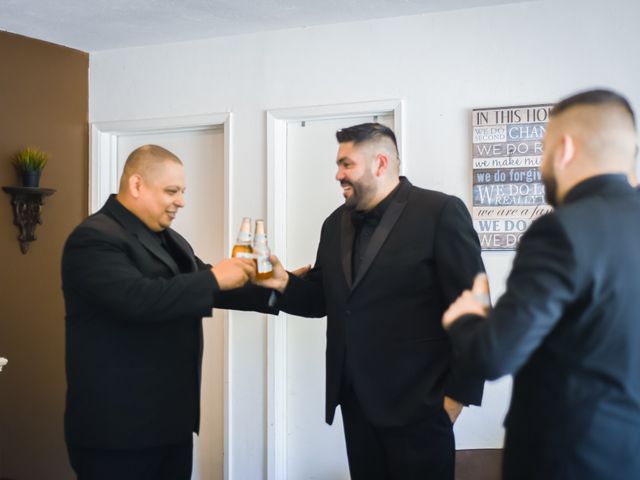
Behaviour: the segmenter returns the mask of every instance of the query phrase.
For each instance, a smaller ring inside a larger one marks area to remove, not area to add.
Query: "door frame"
[[[119,136],[139,133],[150,134],[159,133],[192,132],[222,128],[224,136],[224,191],[223,220],[224,252],[229,251],[233,241],[229,220],[233,216],[231,199],[232,195],[231,180],[233,172],[232,157],[232,116],[231,112],[212,114],[119,121],[91,122],[90,127],[90,144],[88,204],[89,214],[95,213],[104,205],[110,193],[117,192],[119,181],[117,169],[117,145]],[[223,373],[223,420],[224,430],[223,434],[224,478],[229,478],[230,456],[232,452],[231,411],[232,407],[230,385],[230,329],[232,312],[224,310],[223,315],[224,358]]]
[[[402,100],[398,99],[272,110],[267,111],[267,183],[268,213],[270,236],[273,250],[277,252],[283,264],[287,265],[286,246],[287,158],[287,123],[300,121],[357,117],[365,115],[377,115],[394,113],[394,131],[396,135],[401,162],[401,171],[406,173],[406,162],[403,156],[405,140],[403,133]],[[267,480],[287,480],[287,332],[288,316],[282,312],[278,317],[268,316],[267,381]]]

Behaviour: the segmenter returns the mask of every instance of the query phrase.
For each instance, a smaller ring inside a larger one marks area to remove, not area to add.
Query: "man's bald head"
[[[127,158],[121,178],[119,189],[119,194],[125,194],[129,187],[129,180],[132,175],[138,175],[147,182],[151,181],[155,178],[165,162],[173,162],[182,165],[181,160],[174,154],[161,146],[149,144],[136,148]]]

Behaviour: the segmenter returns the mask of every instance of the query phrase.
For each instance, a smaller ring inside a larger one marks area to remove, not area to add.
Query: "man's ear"
[[[375,163],[376,168],[375,169],[375,175],[377,176],[381,176],[385,173],[388,168],[389,164],[389,159],[387,155],[381,153],[376,156]]]
[[[574,137],[568,134],[564,134],[561,141],[560,146],[561,150],[560,155],[556,156],[556,167],[560,169],[564,169],[575,158],[576,148]]]
[[[139,198],[141,193],[142,183],[142,177],[138,174],[132,174],[128,180],[129,194],[134,198]]]

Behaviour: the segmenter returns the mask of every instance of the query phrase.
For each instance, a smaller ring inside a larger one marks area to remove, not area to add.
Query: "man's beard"
[[[354,184],[348,181],[344,181],[340,184],[342,188],[346,185],[351,188],[351,195],[345,198],[345,202],[344,204],[346,209],[351,210],[355,210],[360,196],[356,192],[356,188]]]
[[[543,175],[542,180],[544,186],[545,192],[545,202],[553,207],[557,207],[557,182],[555,176],[549,176],[547,177]]]
[[[375,196],[376,190],[373,180],[373,174],[369,178],[361,178],[354,182],[346,180],[341,182],[341,186],[347,185],[351,187],[352,192],[350,196],[345,199],[345,208],[349,210],[363,210],[367,207],[364,206],[369,203],[371,199]],[[367,180],[371,180],[371,182],[367,184]]]

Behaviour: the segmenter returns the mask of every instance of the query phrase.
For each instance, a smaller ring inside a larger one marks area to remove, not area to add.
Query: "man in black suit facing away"
[[[254,273],[253,261],[243,259],[227,259],[212,267],[199,260],[185,239],[170,228],[178,210],[184,206],[185,181],[182,162],[173,154],[160,146],[146,145],[135,150],[127,159],[118,194],[111,196],[101,210],[84,221],[72,232],[65,245],[62,263],[63,289],[66,307],[66,363],[68,386],[65,420],[65,435],[71,463],[80,480],[189,480],[192,467],[192,433],[198,431],[202,350],[202,317],[211,315],[212,307],[229,307],[265,311],[270,291],[249,286],[250,292],[235,289],[244,285]]]
[[[640,478],[640,249],[640,197],[628,180],[636,149],[635,117],[627,100],[612,91],[596,90],[581,93],[561,101],[552,110],[545,137],[541,169],[547,201],[558,209],[534,222],[521,240],[505,292],[487,317],[471,292],[465,292],[445,314],[443,320],[453,344],[455,357],[470,371],[492,379],[511,373],[515,374],[511,405],[505,421],[506,433],[503,469],[504,480],[627,480]]]
[[[343,189],[345,203],[331,214],[323,224],[315,265],[303,279],[288,275],[274,256],[274,277],[262,284],[281,292],[278,308],[296,315],[327,318],[326,385],[326,422],[332,424],[337,404],[341,406],[351,478],[355,480],[395,479],[400,480],[453,479],[455,449],[452,426],[463,404],[480,404],[484,382],[477,377],[461,375],[451,367],[451,348],[440,321],[446,306],[471,284],[476,271],[483,270],[479,242],[466,207],[455,197],[415,187],[405,177],[399,177],[399,158],[394,132],[376,122],[349,127],[338,132],[337,179]]]

